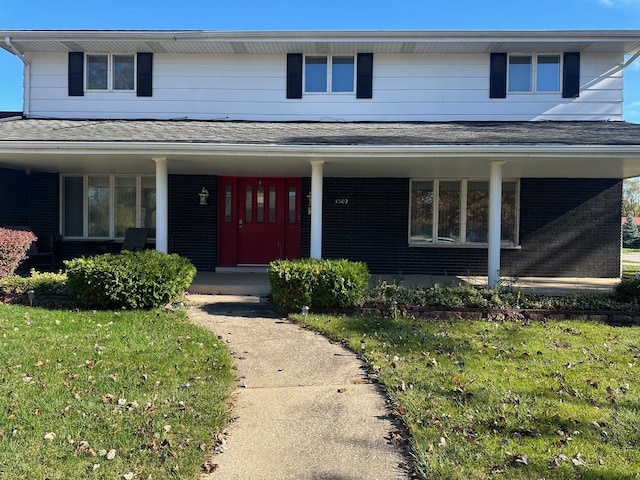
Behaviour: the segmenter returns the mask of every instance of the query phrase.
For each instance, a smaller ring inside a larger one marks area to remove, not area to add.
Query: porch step
[[[271,293],[269,280],[266,268],[261,271],[250,271],[198,272],[188,291],[193,294],[245,295],[258,296],[265,296]]]

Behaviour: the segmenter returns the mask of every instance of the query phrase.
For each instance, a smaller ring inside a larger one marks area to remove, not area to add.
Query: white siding
[[[356,99],[355,94],[304,94],[302,99],[286,99],[286,55],[188,55],[154,54],[153,97],[137,97],[134,92],[87,92],[81,97],[68,97],[67,92],[67,54],[38,54],[31,56],[30,116],[64,118],[143,118],[164,119],[181,118],[280,121],[303,120],[328,121],[481,121],[536,120],[622,120],[622,56],[602,54],[582,54],[581,59],[581,91],[578,99],[563,99],[560,94],[508,94],[506,99],[489,99],[489,54],[454,55],[378,54],[374,56],[373,99]]]

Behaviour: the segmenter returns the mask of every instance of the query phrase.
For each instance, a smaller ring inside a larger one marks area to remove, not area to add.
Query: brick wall
[[[10,226],[27,225],[28,219],[28,182],[29,176],[22,170],[14,170],[4,168],[0,170],[0,226]]]
[[[507,251],[503,253],[502,270],[505,275],[540,276],[618,277],[620,272],[621,229],[620,225],[622,190],[622,181],[614,179],[521,179],[521,220],[520,235],[521,251]]]
[[[59,175],[54,173],[33,172],[29,174],[22,170],[0,169],[0,225],[7,226],[29,226],[39,238],[59,233]]]
[[[169,212],[169,252],[189,258],[199,271],[214,271],[217,260],[217,177],[209,175],[169,175]],[[208,205],[199,205],[199,193],[205,186],[209,192]]]
[[[521,183],[520,250],[502,250],[501,274],[517,276],[559,276],[614,277],[619,275],[620,253],[620,224],[621,184],[620,180],[584,179],[523,179]],[[408,247],[408,215],[409,179],[324,178],[323,256],[327,258],[347,258],[368,263],[371,273],[452,275],[467,274],[487,275],[487,248],[434,248]]]

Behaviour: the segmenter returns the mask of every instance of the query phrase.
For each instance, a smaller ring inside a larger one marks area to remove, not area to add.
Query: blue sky
[[[319,2],[300,0],[112,0],[96,3],[86,0],[0,0],[0,30],[69,29],[167,29],[243,30],[483,30],[626,29],[640,29],[640,0],[488,0],[326,0]],[[0,49],[0,110],[20,111],[22,107],[22,63],[14,56]],[[640,123],[640,58],[625,71],[624,120]]]

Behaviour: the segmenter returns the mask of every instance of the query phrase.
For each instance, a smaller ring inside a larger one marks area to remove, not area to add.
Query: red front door
[[[269,178],[219,177],[219,229],[218,266],[265,265],[277,258],[299,258],[300,252],[300,178]]]

